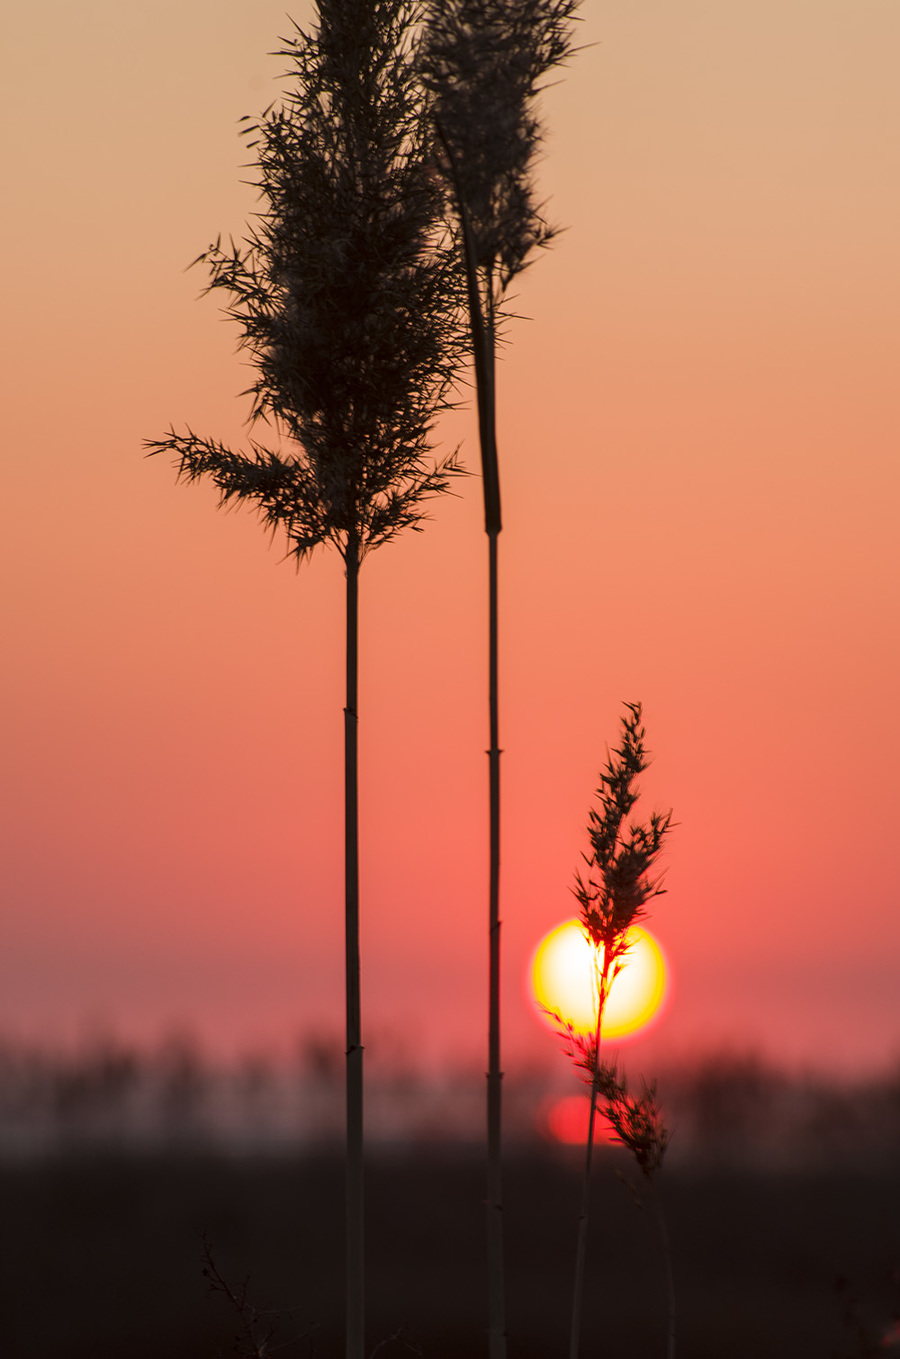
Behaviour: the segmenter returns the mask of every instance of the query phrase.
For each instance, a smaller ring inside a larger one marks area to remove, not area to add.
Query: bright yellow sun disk
[[[596,1027],[597,1003],[594,976],[594,949],[586,938],[580,921],[572,919],[562,924],[546,935],[539,945],[534,956],[531,973],[532,991],[543,1016],[552,1026],[555,1020],[544,1011],[553,1011],[580,1033],[593,1033]],[[602,1039],[618,1039],[645,1027],[659,1010],[666,988],[666,968],[661,948],[653,936],[643,927],[633,926],[628,932],[629,949],[622,967],[609,990],[602,1029]]]

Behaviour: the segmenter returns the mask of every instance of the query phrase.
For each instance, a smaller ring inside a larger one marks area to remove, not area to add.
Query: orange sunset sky
[[[648,922],[667,955],[673,982],[664,1016],[630,1051],[648,1060],[739,1047],[789,1063],[860,1071],[900,1058],[900,917],[897,886],[900,251],[900,6],[887,0],[583,0],[578,55],[543,102],[549,132],[538,180],[552,220],[567,228],[520,282],[500,373],[504,997],[506,1069],[555,1050],[524,992],[524,971],[539,937],[567,916],[596,777],[625,699],[643,701],[653,762],[645,806],[674,807],[666,887]],[[62,1042],[99,1023],[144,1042],[179,1024],[220,1050],[291,1045],[302,1031],[341,1036],[343,1019],[342,824],[343,584],[338,556],[324,551],[298,573],[247,512],[219,513],[211,486],[178,487],[165,459],[145,460],[141,443],[174,425],[240,444],[250,377],[201,271],[184,268],[218,233],[239,235],[255,203],[236,122],[272,102],[284,61],[268,55],[288,28],[283,0],[45,1],[7,14],[3,82],[4,235],[3,776],[0,1034]],[[434,507],[430,525],[371,556],[363,569],[360,713],[364,1026],[370,1055],[484,1062],[487,888],[486,544],[477,474]],[[463,408],[441,430],[477,471],[475,419]]]

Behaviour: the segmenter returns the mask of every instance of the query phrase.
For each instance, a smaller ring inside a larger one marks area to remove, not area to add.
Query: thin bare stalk
[[[489,1039],[487,1176],[488,1194],[489,1352],[492,1359],[504,1359],[506,1347],[502,1172],[502,1085],[500,1021],[501,975],[501,922],[499,916],[500,840],[500,763],[498,701],[498,578],[498,528],[488,531],[489,545],[489,712],[490,734],[489,766],[490,835],[489,927]]]
[[[346,1359],[364,1359],[364,1181],[363,1158],[363,1053],[361,1023],[359,913],[358,780],[358,600],[359,558],[356,538],[353,534],[346,551],[346,703],[344,711],[345,751],[345,948],[346,970],[346,1095],[347,1115],[346,1138]]]

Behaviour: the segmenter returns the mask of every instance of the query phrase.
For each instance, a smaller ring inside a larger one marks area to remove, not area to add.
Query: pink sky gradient
[[[552,219],[568,228],[522,280],[500,372],[504,974],[507,1065],[549,1055],[555,1046],[524,995],[525,966],[542,934],[574,912],[570,890],[597,776],[625,699],[643,701],[653,762],[646,804],[675,808],[664,895],[648,923],[669,957],[674,984],[663,1019],[629,1050],[647,1061],[732,1046],[818,1067],[869,1068],[900,1058],[900,916],[897,881],[900,254],[900,7],[873,0],[757,0],[753,5],[584,0],[580,53],[544,102],[549,135],[539,175]],[[284,4],[202,0],[148,6],[53,0],[11,16],[4,82],[5,406],[2,914],[0,918],[0,1032],[58,1039],[99,1021],[140,1038],[181,1023],[220,1048],[290,1044],[301,1031],[342,1031],[342,583],[338,557],[323,552],[298,574],[247,513],[219,514],[210,487],[177,487],[169,464],[142,458],[142,442],[174,425],[240,443],[249,381],[230,327],[187,264],[219,233],[239,235],[255,203],[236,122],[276,97]],[[486,544],[477,476],[433,507],[433,523],[371,557],[362,576],[361,749],[364,1021],[370,1053],[484,1062],[487,888]],[[477,468],[474,416],[460,410],[443,432]]]

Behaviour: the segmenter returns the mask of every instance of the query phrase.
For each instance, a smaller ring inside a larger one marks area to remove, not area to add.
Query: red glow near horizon
[[[538,1129],[552,1140],[565,1145],[584,1145],[587,1136],[590,1112],[590,1100],[587,1091],[544,1102],[538,1112]],[[594,1143],[614,1144],[615,1140],[610,1131],[608,1125],[598,1109],[594,1124]]]

